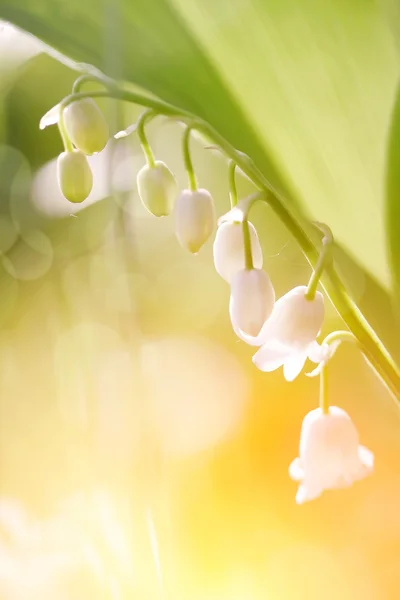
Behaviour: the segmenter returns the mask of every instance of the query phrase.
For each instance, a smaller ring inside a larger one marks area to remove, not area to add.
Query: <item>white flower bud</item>
[[[74,150],[71,152],[62,152],[58,158],[57,167],[58,182],[60,189],[65,198],[71,202],[75,203],[79,203],[85,200],[89,195],[91,191],[93,183],[92,173],[86,156],[79,150]]]
[[[147,164],[137,173],[137,185],[139,195],[143,204],[150,213],[157,217],[166,216],[170,214],[177,196],[177,184],[173,174],[169,169],[166,164],[161,161],[155,161],[154,167]]]
[[[86,98],[69,104],[64,110],[63,115],[65,128],[70,139],[75,146],[84,153],[89,155],[100,152],[105,146],[109,138],[109,128],[103,114],[95,101],[90,98]]]
[[[318,497],[326,490],[346,487],[370,474],[373,470],[374,458],[373,453],[363,446],[359,445],[358,434],[356,429],[348,414],[340,408],[331,405],[328,414],[324,414],[320,408],[314,410],[307,414],[303,421],[301,432],[299,457],[292,462],[289,469],[290,476],[293,480],[301,482],[296,497],[296,502],[300,504]]]
[[[219,275],[229,283],[237,272],[245,268],[245,259],[243,229],[242,223],[234,222],[224,222],[218,227],[213,247],[214,264],[215,268]],[[251,244],[253,264],[255,269],[261,269],[263,264],[263,259],[262,252],[257,232],[252,223],[248,222]]]
[[[186,189],[181,192],[177,199],[175,207],[175,229],[178,240],[183,247],[193,253],[197,253],[213,232],[215,221],[215,211],[212,196],[207,190],[203,189],[191,190]]]
[[[260,370],[267,372],[273,371],[283,365],[285,380],[292,381],[300,373],[311,350],[322,326],[324,317],[324,302],[322,294],[317,291],[313,300],[307,300],[305,294],[308,289],[304,286],[300,286],[293,289],[278,300],[269,319],[265,323],[259,335],[252,337],[243,333],[237,332],[240,338],[250,345],[262,346],[253,357],[253,361]]]
[[[274,306],[275,298],[275,293],[270,279],[266,272],[260,269],[242,269],[233,276],[231,284],[231,288],[230,307],[229,308],[232,325],[236,333],[241,332],[250,336],[257,336],[264,324],[270,316]]]

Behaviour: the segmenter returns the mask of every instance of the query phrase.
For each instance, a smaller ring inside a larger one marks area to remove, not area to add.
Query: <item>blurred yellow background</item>
[[[361,442],[376,453],[376,474],[349,489],[326,493],[318,500],[299,507],[295,503],[296,486],[288,477],[288,465],[297,454],[301,420],[318,402],[318,381],[302,376],[292,384],[285,383],[281,370],[270,374],[259,373],[251,361],[252,349],[239,342],[231,329],[228,311],[229,287],[214,271],[211,240],[195,258],[182,250],[175,239],[172,219],[155,219],[140,205],[134,177],[145,161],[135,135],[111,143],[102,154],[91,159],[96,183],[89,202],[77,207],[65,202],[57,189],[54,160],[62,147],[55,128],[38,131],[39,118],[69,91],[75,74],[46,56],[38,55],[21,37],[3,46],[0,91],[0,487],[0,600],[108,599],[273,600],[389,600],[398,598],[400,553],[400,421],[398,408],[355,348],[342,346],[329,369],[330,401],[349,412],[360,432]],[[268,208],[261,206],[251,214],[264,250],[264,264],[279,295],[308,280],[310,269],[293,240]],[[354,296],[395,355],[400,356],[398,330],[387,295],[348,258],[343,275]],[[219,216],[229,208],[226,161],[199,140],[193,140],[193,155],[199,183],[213,194]],[[180,149],[180,125],[159,118],[148,129],[155,154],[173,170],[182,188],[186,185]],[[116,131],[136,120],[138,112],[127,106],[119,116],[113,104],[101,104]],[[328,306],[324,333],[343,327],[332,307]],[[241,195],[251,190],[250,182],[238,180]],[[13,43],[21,55],[9,51]]]

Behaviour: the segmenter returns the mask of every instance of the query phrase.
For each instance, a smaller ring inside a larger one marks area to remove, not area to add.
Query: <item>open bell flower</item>
[[[325,490],[348,487],[357,481],[372,473],[374,464],[374,454],[359,443],[358,433],[348,414],[342,409],[335,406],[330,406],[328,414],[324,414],[320,408],[314,410],[307,414],[303,421],[300,439],[299,457],[292,462],[289,468],[290,478],[300,483],[296,497],[297,505],[318,498]]]
[[[203,189],[191,190],[185,189],[179,195],[176,201],[175,208],[175,229],[178,240],[183,247],[192,253],[196,254],[212,234],[215,223],[215,212],[213,200],[211,195],[207,190]]]
[[[102,151],[109,140],[109,130],[108,125],[102,112],[94,100],[90,98],[85,98],[80,100],[73,102],[66,107],[63,112],[64,124],[69,137],[76,148],[89,155]]]
[[[242,223],[225,221],[220,224],[217,231],[213,246],[213,253],[215,269],[219,275],[229,283],[237,272],[245,268],[244,238],[243,233]],[[263,257],[261,248],[256,229],[252,223],[248,222],[251,245],[253,264],[255,268],[261,269],[263,264]]]
[[[177,184],[173,174],[163,161],[155,161],[154,165],[150,165],[146,164],[137,174],[137,185],[139,195],[143,204],[150,213],[157,217],[168,216],[172,211],[177,194]]]
[[[324,304],[323,295],[317,291],[313,300],[306,299],[305,294],[307,290],[306,286],[298,286],[287,293],[276,302],[271,315],[262,328],[258,336],[253,337],[236,330],[237,335],[248,344],[261,347],[253,357],[254,364],[261,370],[265,372],[271,372],[283,366],[284,376],[287,381],[292,381],[297,377],[303,368],[306,360],[315,350],[317,337],[323,324],[324,314]]]
[[[231,292],[229,309],[232,325],[235,331],[242,335],[257,336],[266,321],[271,314],[274,306],[275,298],[275,294],[273,286],[269,277],[266,272],[261,269],[252,268],[254,269],[243,269],[239,271],[233,276],[231,284]]]

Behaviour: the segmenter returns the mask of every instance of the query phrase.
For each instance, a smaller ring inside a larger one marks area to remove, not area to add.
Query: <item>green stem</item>
[[[314,299],[321,276],[326,267],[327,263],[331,260],[333,241],[333,236],[329,227],[321,223],[315,223],[313,224],[325,234],[322,241],[322,248],[315,268],[310,279],[305,296],[307,300],[311,301]]]
[[[110,90],[116,87],[114,81],[104,76],[101,78],[94,75],[86,74],[77,78],[74,83],[72,89],[72,94],[78,94],[83,86],[85,84],[89,82],[100,84]]]
[[[327,368],[328,367],[324,366],[321,371],[320,376],[320,407],[324,415],[329,414],[328,390],[327,379]]]
[[[66,152],[72,152],[74,148],[72,143],[68,135],[65,127],[63,111],[64,109],[61,105],[60,111],[60,115],[58,123],[59,132],[63,142],[64,147]]]
[[[137,122],[136,126],[136,130],[149,167],[153,168],[155,165],[155,159],[149,143],[145,132],[144,127],[147,121],[154,117],[155,115],[153,110],[147,110],[140,116]]]
[[[197,190],[197,182],[192,161],[191,157],[189,144],[191,131],[193,127],[190,124],[185,130],[183,135],[182,142],[182,150],[184,161],[185,169],[187,173],[188,177],[190,190],[195,191]]]
[[[230,195],[230,202],[231,208],[235,207],[238,202],[238,197],[235,178],[236,162],[230,159],[228,170],[229,191]]]
[[[306,231],[311,226],[303,218],[289,209],[287,201],[270,183],[249,157],[236,149],[208,123],[196,117],[189,112],[157,99],[151,98],[145,95],[115,87],[106,91],[96,91],[68,96],[62,103],[64,107],[79,99],[87,97],[110,97],[148,107],[163,115],[177,118],[190,124],[220,147],[227,157],[235,161],[238,166],[253,182],[256,187],[263,191],[268,193],[268,203],[299,244],[306,258],[313,268],[317,263],[319,256],[318,251]],[[326,294],[343,320],[358,340],[368,361],[384,382],[394,397],[400,402],[400,371],[384,345],[352,299],[349,296],[332,263],[326,265],[321,281]]]
[[[250,270],[253,269],[253,261],[252,256],[251,241],[249,227],[247,218],[245,218],[242,223],[243,234],[244,240],[245,265],[246,270]]]
[[[345,331],[339,330],[329,333],[325,338],[322,343],[329,345],[336,341],[344,342],[348,342],[358,344],[357,338],[349,331]]]

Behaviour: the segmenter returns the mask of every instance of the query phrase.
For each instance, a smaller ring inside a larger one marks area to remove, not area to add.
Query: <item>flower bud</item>
[[[79,203],[85,200],[91,192],[93,181],[92,173],[86,156],[79,150],[74,150],[71,152],[64,152],[59,155],[57,166],[58,182],[62,193],[67,200],[74,203]]]
[[[219,275],[229,283],[237,272],[245,268],[245,256],[243,230],[242,223],[234,222],[224,222],[218,227],[213,247],[214,262],[215,268]],[[254,268],[258,269],[262,269],[263,259],[262,252],[258,237],[257,232],[252,223],[248,222]]]
[[[289,473],[292,479],[301,482],[295,499],[298,504],[314,499],[321,495],[324,490],[341,488],[346,487],[370,474],[373,470],[374,456],[368,449],[360,445],[357,431],[348,414],[342,409],[335,406],[330,406],[328,414],[324,414],[320,408],[314,410],[307,414],[303,421],[300,440],[299,457],[292,462],[289,469]]]
[[[100,152],[106,145],[109,138],[109,128],[103,114],[95,101],[90,98],[87,98],[73,102],[64,109],[63,115],[65,128],[70,139],[75,146],[84,153],[89,155]]]
[[[181,192],[177,199],[175,207],[175,228],[177,237],[181,245],[192,253],[197,253],[210,236],[214,228],[215,220],[215,211],[212,197],[206,189],[190,190],[186,189]]]
[[[266,272],[260,269],[244,269],[239,271],[233,276],[231,284],[230,311],[231,322],[235,332],[243,332],[250,336],[257,336],[264,324],[271,314],[274,306],[275,298],[275,294],[274,289],[269,277]]]
[[[157,217],[167,216],[171,213],[177,194],[177,184],[173,174],[165,164],[161,161],[156,161],[153,167],[147,164],[137,173],[137,185],[139,195],[143,204],[150,213]]]

